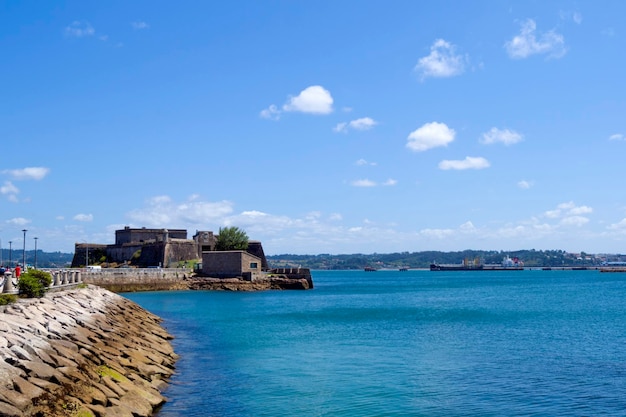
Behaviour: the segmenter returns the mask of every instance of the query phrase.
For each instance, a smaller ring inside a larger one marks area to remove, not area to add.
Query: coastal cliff
[[[166,401],[161,392],[166,386],[166,381],[174,373],[174,364],[177,358],[170,343],[171,337],[160,325],[160,319],[132,302],[105,289],[90,287],[50,293],[39,299],[23,299],[14,304],[0,308],[0,416],[78,416],[82,417],[127,416],[149,416]]]

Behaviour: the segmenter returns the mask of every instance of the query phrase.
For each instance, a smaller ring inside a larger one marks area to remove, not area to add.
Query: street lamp
[[[37,267],[37,243],[38,237],[34,237],[35,243],[35,247],[34,264],[34,268],[36,271]]]
[[[27,229],[22,229],[24,237],[23,240],[23,262],[22,267],[25,271],[26,270],[25,253],[25,247],[26,235]]]
[[[12,265],[12,241],[9,241],[10,248],[9,255],[9,266],[11,269]]]

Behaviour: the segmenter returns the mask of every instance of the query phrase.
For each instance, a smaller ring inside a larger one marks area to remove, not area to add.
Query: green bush
[[[30,298],[33,297],[42,297],[52,281],[51,274],[38,270],[30,270],[20,276],[18,283],[19,294]]]
[[[0,294],[0,305],[6,305],[11,304],[17,301],[17,296],[13,294]]]

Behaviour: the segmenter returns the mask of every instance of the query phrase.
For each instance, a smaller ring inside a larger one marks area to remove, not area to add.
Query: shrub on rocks
[[[23,296],[31,298],[34,297],[42,297],[52,282],[51,274],[38,270],[30,270],[20,276],[18,283],[19,294]]]
[[[17,296],[13,294],[0,294],[0,305],[6,305],[11,304],[17,301]]]

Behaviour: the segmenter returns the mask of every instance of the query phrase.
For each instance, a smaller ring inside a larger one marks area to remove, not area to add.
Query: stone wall
[[[98,287],[86,288],[50,293],[39,299],[21,299],[16,304],[0,307],[0,415],[9,417],[36,416],[56,417],[73,415],[78,416],[149,416],[166,401],[161,393],[173,371],[177,357],[170,343],[171,337],[160,325],[160,319],[127,299]]]
[[[171,290],[184,290],[188,289],[188,285],[187,281],[190,276],[191,271],[187,269],[167,268],[122,268],[108,269],[104,269],[91,271],[83,271],[82,276],[83,282],[96,285],[114,292],[154,291]]]
[[[289,280],[302,280],[306,281],[309,289],[313,289],[314,287],[311,272],[309,268],[277,268],[270,271],[270,275],[281,276]]]

